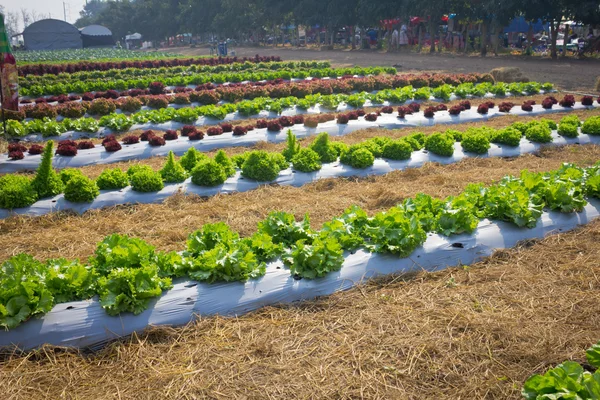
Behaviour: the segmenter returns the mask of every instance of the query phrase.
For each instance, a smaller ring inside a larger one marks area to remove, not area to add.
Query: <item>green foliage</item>
[[[234,165],[232,161],[226,154],[223,150],[219,150],[216,154],[214,158],[215,162],[216,162],[221,165],[227,177],[231,177],[231,176],[235,175],[235,169]]]
[[[571,361],[566,361],[554,368],[548,370],[545,374],[541,375],[536,374],[527,379],[524,384],[522,390],[522,394],[526,400],[557,399],[594,400],[600,398],[600,343],[594,345],[586,351],[586,357],[588,364],[597,370],[593,372],[586,371],[579,363]]]
[[[288,129],[287,134],[287,145],[286,149],[284,149],[282,153],[287,161],[290,162],[294,156],[300,149],[300,145],[301,144],[297,143],[297,139],[290,129]]]
[[[212,250],[220,243],[229,247],[232,247],[239,239],[239,235],[231,230],[229,226],[223,222],[219,222],[214,224],[206,224],[200,229],[190,234],[187,241],[187,253],[195,257],[206,251]]]
[[[139,172],[146,172],[151,173],[155,171],[148,165],[144,164],[135,164],[128,168],[127,173],[128,177],[130,178],[135,174]]]
[[[552,141],[551,130],[548,125],[542,122],[538,122],[530,125],[525,132],[525,138],[533,142],[542,143],[548,143]]]
[[[127,187],[129,184],[129,180],[128,175],[119,168],[112,169],[107,169],[103,170],[96,180],[96,183],[100,190],[118,190]]]
[[[64,187],[63,183],[60,177],[52,167],[53,149],[53,142],[49,141],[46,145],[42,157],[41,162],[37,170],[36,175],[31,183],[32,187],[37,193],[39,198],[51,197],[61,193]]]
[[[456,197],[452,197],[448,198],[444,205],[439,210],[436,220],[436,232],[448,236],[455,234],[465,233],[471,233],[478,225],[479,219],[476,213],[477,211],[476,205],[464,193]]]
[[[561,123],[558,128],[558,134],[564,137],[573,138],[575,138],[579,136],[578,126],[576,124],[570,123],[561,122]]]
[[[95,181],[82,174],[80,175],[76,175],[69,179],[65,189],[64,196],[66,200],[73,202],[92,202],[99,194],[99,189]]]
[[[29,206],[37,201],[38,195],[32,186],[32,183],[30,178],[24,175],[9,175],[0,176],[0,208],[11,209],[25,207]]]
[[[296,153],[292,159],[292,163],[294,168],[299,171],[304,172],[311,172],[320,170],[322,166],[321,164],[320,157],[316,152],[309,148],[303,148]]]
[[[336,161],[339,155],[338,151],[331,144],[328,133],[320,133],[311,144],[309,148],[314,151],[318,154],[322,163],[330,163]]]
[[[600,116],[592,116],[594,117],[589,117],[583,124],[581,128],[582,133],[588,134],[591,135],[600,135]]]
[[[130,176],[130,180],[133,190],[140,192],[154,192],[162,190],[164,186],[163,179],[160,173],[158,172],[146,170],[141,170],[138,172],[136,172]]]
[[[282,154],[278,153],[270,153],[271,158],[275,164],[277,164],[280,169],[280,170],[284,170],[290,167],[289,163]]]
[[[157,269],[150,266],[146,266],[139,268],[114,269],[105,277],[101,277],[98,282],[98,289],[100,296],[100,303],[105,310],[110,315],[117,315],[123,312],[131,312],[136,315],[140,314],[147,308],[150,301],[153,297],[157,297],[161,295],[162,291],[172,287],[171,278],[159,278]]]
[[[454,139],[457,142],[461,142],[463,138],[463,132],[457,130],[449,129],[444,132],[447,135],[451,135]]]
[[[421,227],[417,218],[413,217],[409,218],[398,207],[394,207],[387,211],[378,213],[372,218],[368,222],[364,228],[364,232],[367,238],[366,247],[369,251],[380,253],[387,252],[398,255],[400,257],[406,257],[425,241],[426,237],[426,233]]]
[[[170,151],[167,158],[167,161],[163,167],[160,171],[160,174],[165,182],[174,183],[184,182],[187,177],[187,173],[185,169],[180,164],[175,161],[174,152]]]
[[[83,174],[80,169],[68,168],[61,171],[60,176],[61,180],[65,186],[72,177],[77,176],[83,176]]]
[[[466,133],[463,138],[461,142],[462,149],[466,152],[470,152],[478,154],[486,154],[490,147],[490,141],[486,134],[480,133]]]
[[[428,136],[425,142],[425,149],[435,154],[448,157],[453,155],[454,151],[454,146],[455,140],[454,136],[446,134],[439,133],[435,133],[429,136]]]
[[[492,219],[512,222],[519,227],[524,227],[531,228],[535,227],[542,213],[542,205],[517,181],[509,178],[501,181],[499,185],[490,187],[486,192],[484,196],[485,208],[485,216]]]
[[[364,244],[364,240],[362,236],[362,230],[369,220],[366,212],[357,206],[352,206],[344,211],[342,215],[324,224],[319,234],[321,238],[326,239],[331,237],[336,239],[341,245],[343,249],[352,251]]]
[[[270,154],[261,150],[249,152],[247,157],[242,167],[242,175],[247,178],[258,181],[272,181],[276,179],[281,169]]]
[[[350,165],[355,168],[363,169],[373,165],[375,157],[368,149],[359,144],[350,146],[349,150],[341,156],[340,161],[344,164]]]
[[[284,258],[284,262],[290,269],[291,273],[300,277],[308,279],[313,279],[325,276],[327,273],[340,270],[344,260],[342,248],[340,244],[335,238],[316,238],[308,245],[305,240],[299,240],[292,246],[290,254]]]
[[[139,268],[151,265],[155,265],[155,248],[141,239],[128,237],[126,235],[112,234],[99,243],[95,252],[95,257],[90,258],[90,264],[95,267],[96,271],[102,275],[108,275],[113,269],[124,269]]]
[[[503,144],[511,146],[517,146],[521,143],[522,133],[517,128],[509,127],[504,129],[496,131],[496,132],[491,139],[492,142],[499,144]]]
[[[191,146],[181,158],[180,158],[179,162],[184,169],[188,172],[192,171],[198,163],[198,162],[202,160],[206,160],[208,157]]]
[[[583,124],[582,123],[578,116],[574,115],[567,115],[560,119],[560,125],[565,124],[569,124],[577,126],[575,127],[579,127]]]
[[[281,243],[277,244],[273,242],[273,238],[268,234],[264,232],[257,232],[249,237],[243,239],[244,243],[255,253],[258,260],[264,262],[270,261],[283,253],[283,246]]]
[[[46,287],[44,281],[45,270],[42,264],[26,254],[20,254],[10,258],[0,266],[0,326],[9,329],[14,328],[32,316],[49,312],[53,305],[53,297],[51,293]]]
[[[387,159],[396,160],[403,160],[410,159],[413,150],[410,144],[407,141],[400,139],[390,141],[383,146],[382,156]]]
[[[91,297],[95,294],[95,287],[98,275],[93,267],[82,265],[78,260],[70,261],[63,258],[59,259],[52,259],[47,261],[45,267],[46,274],[45,281],[48,290],[53,294],[55,304],[73,301],[87,299]]]
[[[207,187],[216,186],[222,184],[226,181],[227,175],[221,165],[215,161],[210,159],[208,159],[200,162],[195,166],[191,173],[193,183],[200,186],[209,186]]]
[[[232,163],[237,167],[235,168],[241,169],[247,157],[248,152],[244,152],[244,153],[234,155],[231,158]]]
[[[217,244],[214,248],[203,252],[195,258],[188,274],[192,279],[210,282],[223,281],[227,282],[234,281],[245,281],[249,279],[254,279],[264,275],[266,271],[266,267],[264,262],[259,261],[255,253],[242,241],[238,241],[234,246],[227,246],[222,243]]]
[[[302,221],[296,222],[294,215],[283,212],[271,212],[266,219],[258,223],[258,232],[266,234],[270,236],[275,244],[282,244],[288,247],[300,240],[304,239],[310,242],[314,234],[310,227],[310,222],[307,214]]]
[[[600,198],[600,174],[596,175],[588,178],[586,182],[586,194],[590,197]]]

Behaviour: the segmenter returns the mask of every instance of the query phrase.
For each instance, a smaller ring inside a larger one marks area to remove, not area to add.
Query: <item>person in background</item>
[[[395,28],[392,34],[391,41],[391,45],[392,49],[397,50],[399,46],[399,33],[397,28]]]
[[[399,38],[398,40],[400,49],[402,50],[406,48],[408,46],[409,40],[407,29],[406,25],[402,25],[399,34]]]

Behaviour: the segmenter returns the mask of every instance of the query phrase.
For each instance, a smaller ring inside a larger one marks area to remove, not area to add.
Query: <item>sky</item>
[[[20,13],[21,7],[30,10],[35,10],[36,13],[42,15],[46,18],[50,13],[52,18],[63,20],[64,18],[63,5],[63,0],[0,0],[0,4],[4,6],[9,11]],[[73,23],[79,16],[79,12],[85,4],[85,0],[64,0],[66,12],[67,21]],[[22,20],[20,23],[20,28],[22,28]]]

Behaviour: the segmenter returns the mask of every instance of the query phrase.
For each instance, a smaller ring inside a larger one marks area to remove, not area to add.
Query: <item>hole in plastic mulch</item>
[[[464,245],[462,243],[458,243],[458,242],[456,243],[452,243],[452,247],[455,248],[462,248],[460,249],[464,248]]]
[[[197,283],[192,283],[185,285],[186,288],[190,288],[198,286],[197,285]]]

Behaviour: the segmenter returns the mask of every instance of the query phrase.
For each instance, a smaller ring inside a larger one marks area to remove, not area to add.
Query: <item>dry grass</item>
[[[600,315],[593,305],[600,303],[600,246],[600,219],[583,228],[511,250],[497,252],[494,256],[471,267],[372,282],[347,292],[293,306],[272,307],[238,318],[206,317],[183,328],[161,328],[113,345],[95,354],[83,354],[46,348],[26,355],[7,354],[0,363],[0,391],[5,399],[261,399],[518,399],[521,385],[528,376],[568,359],[583,361],[585,349],[599,339]]]
[[[495,68],[490,71],[490,73],[494,78],[498,82],[504,82],[508,83],[515,82],[529,82],[530,80],[528,77],[524,76],[520,68],[516,67],[501,67],[499,68]]]
[[[545,149],[539,154],[510,159],[493,158],[487,159],[472,158],[447,166],[428,164],[421,168],[361,179],[331,179],[319,181],[299,188],[272,186],[265,186],[253,191],[228,195],[221,195],[205,199],[194,196],[176,195],[163,204],[130,205],[90,211],[80,216],[70,213],[58,213],[37,217],[13,217],[0,221],[0,262],[23,251],[43,259],[60,257],[85,258],[93,254],[97,243],[112,233],[128,234],[144,239],[163,250],[179,250],[184,248],[187,235],[204,224],[223,221],[245,236],[255,231],[257,222],[263,219],[270,211],[279,210],[293,213],[299,216],[309,212],[313,227],[317,228],[352,205],[359,205],[371,214],[384,210],[420,192],[440,197],[459,194],[468,183],[480,182],[489,183],[508,174],[516,174],[521,170],[545,171],[557,168],[563,162],[572,162],[587,166],[600,160],[600,146],[588,145]]]
[[[503,128],[517,121],[526,122],[540,117],[520,117],[513,115],[508,115],[491,119],[485,122],[466,123],[457,125],[440,125],[417,128],[409,128],[392,130],[379,128],[373,128],[356,131],[344,136],[332,137],[332,140],[343,142],[349,145],[361,142],[369,138],[385,136],[392,138],[399,138],[417,132],[422,132],[426,134],[452,129],[463,131],[469,128],[485,126],[496,128]],[[157,170],[161,169],[166,161],[166,157],[161,156],[140,160],[131,160],[109,164],[101,164],[86,166],[79,169],[89,177],[95,179],[107,168],[120,168],[126,171],[131,165],[142,164],[148,165]],[[286,143],[273,143],[261,141],[250,147],[234,147],[222,149],[230,156],[248,151],[250,149],[258,149],[273,152],[280,152],[286,147]],[[576,115],[583,119],[596,115],[600,115],[600,110],[595,109],[591,110],[581,110],[565,113],[550,114],[543,117],[558,122],[565,115]],[[298,140],[302,146],[308,146],[315,137]],[[211,157],[219,150],[218,149],[205,153]],[[539,103],[542,101],[536,97],[530,97]],[[472,102],[475,108],[479,103]]]

